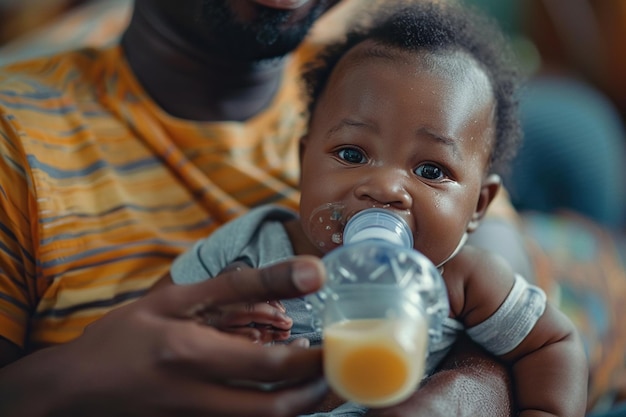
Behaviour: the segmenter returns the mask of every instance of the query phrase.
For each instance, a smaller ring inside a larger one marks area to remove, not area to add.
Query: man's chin
[[[222,0],[204,1],[202,20],[210,30],[209,37],[211,41],[207,46],[218,55],[222,56],[226,59],[237,61],[259,61],[280,58],[294,51],[307,35],[312,26],[321,15],[339,1],[335,0],[240,0],[234,1]],[[302,4],[298,9],[293,9],[271,7],[267,4]]]

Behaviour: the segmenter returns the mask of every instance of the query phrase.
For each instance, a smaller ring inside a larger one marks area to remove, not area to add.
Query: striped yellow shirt
[[[301,62],[295,57],[290,61],[282,88],[269,109],[246,122],[207,123],[184,121],[167,115],[151,101],[134,78],[118,46],[102,49],[86,49],[13,65],[0,71],[0,335],[29,350],[68,341],[80,335],[85,326],[111,309],[140,297],[153,282],[167,272],[173,259],[192,244],[228,220],[259,204],[277,203],[295,207],[300,197],[296,189],[298,176],[297,141],[304,127],[297,83]]]

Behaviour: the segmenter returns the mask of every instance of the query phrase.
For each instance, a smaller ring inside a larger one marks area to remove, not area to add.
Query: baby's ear
[[[467,228],[467,232],[470,233],[476,230],[486,213],[489,206],[494,199],[501,187],[502,183],[500,176],[496,174],[488,175],[483,182],[481,187],[480,194],[475,210],[469,223]]]

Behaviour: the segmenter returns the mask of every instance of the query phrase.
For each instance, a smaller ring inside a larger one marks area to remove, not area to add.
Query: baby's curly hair
[[[349,32],[343,41],[328,46],[305,69],[303,76],[308,102],[308,112],[312,113],[328,81],[330,74],[344,55],[355,46],[366,40],[372,40],[379,44],[403,51],[416,52],[463,51],[475,59],[487,75],[492,87],[496,103],[495,122],[495,139],[491,155],[490,171],[504,175],[508,170],[508,166],[516,152],[522,137],[518,113],[518,95],[519,75],[508,43],[498,26],[485,15],[468,7],[442,2],[431,2],[420,0],[407,5],[406,1],[391,6],[386,0],[385,6],[374,10],[369,16],[368,24],[357,27]]]

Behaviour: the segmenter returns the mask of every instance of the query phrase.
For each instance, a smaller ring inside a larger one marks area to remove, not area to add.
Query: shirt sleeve
[[[272,205],[258,206],[246,214],[227,223],[206,238],[199,241],[188,251],[179,256],[173,263],[170,272],[173,282],[177,284],[190,284],[203,281],[216,276],[227,266],[235,261],[242,261],[253,267],[260,267],[293,255],[290,242],[280,222],[296,218],[296,213],[289,209]]]
[[[25,342],[25,338],[30,316],[36,304],[37,278],[33,239],[33,235],[37,229],[37,211],[26,158],[21,143],[17,121],[1,107],[3,96],[0,95],[0,336],[23,348]]]

